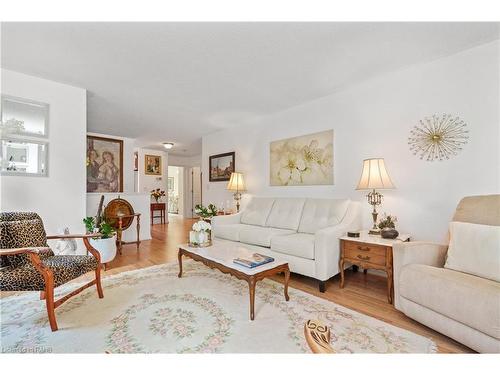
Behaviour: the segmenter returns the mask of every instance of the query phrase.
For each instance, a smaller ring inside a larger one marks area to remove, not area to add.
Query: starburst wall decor
[[[444,114],[440,118],[437,114],[431,117],[427,117],[419,121],[419,125],[414,126],[410,133],[408,140],[409,146],[414,155],[418,155],[423,160],[432,161],[437,160],[442,161],[456,155],[468,141],[468,130],[466,130],[466,125],[464,121],[458,117],[448,114]]]

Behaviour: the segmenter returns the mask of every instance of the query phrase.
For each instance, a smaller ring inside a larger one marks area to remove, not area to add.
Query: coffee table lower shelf
[[[270,269],[265,269],[264,271],[251,274],[247,274],[238,270],[209,259],[203,257],[180,247],[178,253],[179,271],[178,277],[181,278],[183,273],[182,264],[182,257],[183,255],[192,259],[200,262],[211,268],[217,269],[223,273],[229,274],[241,280],[246,280],[249,286],[250,306],[250,319],[254,321],[255,314],[254,310],[255,302],[255,290],[257,281],[263,280],[263,279],[283,272],[285,277],[284,288],[285,301],[289,301],[288,288],[290,273],[288,263],[282,264]]]

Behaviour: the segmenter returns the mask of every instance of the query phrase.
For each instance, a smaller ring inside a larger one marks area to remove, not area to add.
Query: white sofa
[[[267,255],[287,260],[291,271],[296,273],[315,278],[320,281],[319,286],[321,293],[325,290],[325,281],[339,273],[339,237],[352,230],[359,230],[361,226],[360,203],[344,199],[269,198],[254,197],[243,211],[237,214],[213,217],[212,222],[212,233],[215,238],[244,243]]]
[[[394,285],[395,307],[408,316],[480,352],[500,353],[500,283],[492,279],[448,268],[449,246],[422,242],[411,242],[393,245],[394,269]],[[452,222],[479,224],[487,226],[500,226],[500,195],[466,197],[459,203]],[[474,245],[466,248],[474,254],[475,262],[479,262],[483,268],[492,267],[482,261],[481,248],[486,242],[484,238],[477,237]],[[497,280],[500,273],[500,269],[497,268]]]

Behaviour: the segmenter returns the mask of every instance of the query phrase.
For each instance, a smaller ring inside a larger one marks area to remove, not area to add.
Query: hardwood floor
[[[339,275],[335,276],[326,283],[326,292],[321,294],[318,290],[318,282],[310,278],[295,274],[291,274],[289,286],[326,299],[388,323],[430,338],[437,344],[439,353],[473,353],[472,350],[447,337],[442,335],[407,317],[387,302],[385,277],[368,273],[347,271],[345,273],[345,285],[344,289],[339,288]],[[135,245],[124,245],[122,255],[118,255],[108,266],[103,275],[110,275],[163,263],[177,262],[178,244],[187,242],[188,234],[194,220],[186,220],[179,217],[170,217],[170,224],[156,224],[152,226],[152,240],[142,242],[138,252]],[[17,292],[0,292],[0,298],[10,295]],[[283,282],[283,276],[275,276],[274,280]],[[77,280],[88,279],[92,276],[88,274]]]
[[[301,275],[293,274],[290,279],[290,287],[302,290],[314,295],[334,302],[362,313],[430,338],[436,342],[440,353],[469,353],[473,351],[449,338],[438,333],[420,324],[404,315],[387,302],[386,287],[386,279],[382,276],[347,270],[345,274],[346,279],[344,289],[339,289],[339,274],[326,283],[326,293],[319,293],[317,281]],[[107,275],[169,262],[177,262],[178,243],[186,242],[193,220],[186,220],[179,217],[170,217],[170,224],[156,224],[152,226],[152,240],[142,242],[140,252],[136,251],[135,245],[125,245],[123,249],[123,255],[118,255],[109,265],[105,273]],[[272,279],[282,282],[283,276],[277,276]]]

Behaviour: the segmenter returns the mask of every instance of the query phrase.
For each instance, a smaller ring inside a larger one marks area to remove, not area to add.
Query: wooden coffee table
[[[215,268],[224,273],[227,273],[239,279],[247,281],[249,286],[250,304],[250,319],[254,320],[255,315],[254,311],[255,297],[255,290],[257,281],[283,272],[285,277],[284,288],[285,301],[289,301],[288,287],[290,272],[287,262],[276,260],[272,262],[252,269],[233,263],[233,259],[250,255],[259,251],[251,250],[242,244],[237,244],[233,242],[219,240],[214,242],[213,246],[202,248],[191,247],[188,245],[181,245],[178,252],[179,270],[178,278],[182,277],[182,257],[183,255],[197,261],[201,262],[211,268]]]

